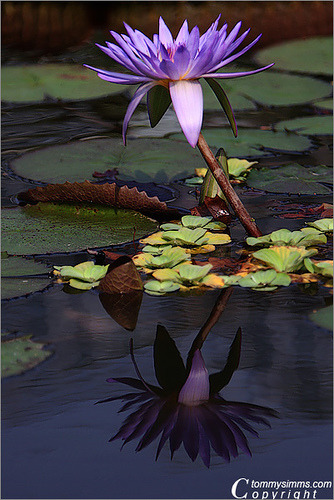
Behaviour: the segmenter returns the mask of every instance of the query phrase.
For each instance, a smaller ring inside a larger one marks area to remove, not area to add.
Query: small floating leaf
[[[264,271],[258,271],[254,273],[250,273],[245,276],[240,278],[237,283],[239,286],[246,287],[250,287],[253,289],[257,289],[265,291],[275,290],[279,286],[287,286],[291,283],[291,279],[288,274],[282,273],[278,273],[274,270],[268,270]]]
[[[1,376],[6,377],[14,375],[18,375],[33,368],[51,356],[52,352],[44,349],[45,344],[30,341],[31,336],[26,336],[17,339],[4,341],[1,342]]]
[[[176,291],[180,289],[180,285],[171,281],[163,281],[161,282],[156,280],[152,280],[145,283],[144,287],[145,291],[151,295],[162,295]]]
[[[320,261],[312,260],[308,258],[307,257],[304,261],[305,266],[308,271],[314,274],[318,274],[331,278],[333,277],[333,261],[331,260]]]
[[[313,227],[322,232],[333,232],[333,218],[322,218],[324,219],[319,219],[315,221],[306,223],[308,224],[308,225]]]
[[[304,259],[317,253],[317,249],[311,249],[307,250],[303,247],[298,248],[296,247],[273,247],[270,248],[259,250],[253,253],[253,257],[261,261],[280,272],[292,272],[301,268],[303,264]]]
[[[287,229],[280,229],[269,234],[256,238],[252,237],[248,237],[246,240],[247,244],[251,246],[269,246],[273,245],[278,246],[296,246],[300,247],[302,246],[306,247],[321,244],[325,244],[327,241],[327,237],[319,232],[309,232],[304,230],[291,232]]]

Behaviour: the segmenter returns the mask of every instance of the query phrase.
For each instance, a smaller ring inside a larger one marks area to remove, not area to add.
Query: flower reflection
[[[165,443],[169,440],[171,459],[183,442],[185,450],[193,462],[199,454],[206,466],[210,467],[210,449],[212,448],[224,461],[229,462],[231,457],[237,457],[240,451],[252,456],[245,432],[258,437],[254,424],[261,424],[270,427],[267,417],[276,417],[277,413],[272,409],[251,404],[225,400],[218,392],[227,385],[239,364],[241,340],[241,329],[239,329],[231,346],[226,364],[222,371],[209,375],[200,350],[190,351],[188,361],[190,368],[187,372],[177,347],[165,328],[158,325],[154,348],[154,360],[156,377],[160,386],[151,385],[143,379],[134,358],[132,340],[130,350],[132,359],[138,378],[110,378],[107,382],[119,382],[140,390],[99,401],[99,403],[120,399],[125,403],[119,411],[134,410],[125,420],[118,432],[109,440],[123,439],[123,445],[135,439],[140,439],[135,450],[140,451],[160,436],[156,455],[157,459]]]

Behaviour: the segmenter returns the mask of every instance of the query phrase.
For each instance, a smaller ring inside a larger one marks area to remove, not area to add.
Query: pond
[[[95,258],[86,249],[102,249],[131,256],[142,248],[137,240],[159,229],[157,220],[136,214],[128,220],[121,210],[111,217],[105,207],[96,209],[101,218],[94,224],[77,202],[73,211],[61,214],[39,208],[42,204],[18,207],[17,194],[51,183],[115,180],[148,193],[184,215],[197,205],[201,179],[194,170],[205,166],[202,157],[184,141],[174,112],[170,109],[157,127],[150,129],[145,106],[139,107],[130,122],[126,153],[121,142],[121,126],[132,90],[101,83],[88,69],[71,74],[72,63],[108,66],[109,59],[98,55],[92,41],[78,50],[40,60],[11,53],[3,55],[9,72],[3,76],[3,247],[3,264],[2,344],[28,336],[52,353],[43,362],[20,374],[2,378],[2,498],[278,498],[314,498],[330,498],[332,494],[332,340],[331,325],[321,312],[332,304],[331,281],[306,270],[303,275],[294,272],[289,285],[266,290],[255,287],[196,288],[152,295],[145,292],[138,298],[106,301],[97,287],[84,292],[64,285],[51,274],[53,266],[73,266]],[[329,213],[332,201],[331,75],[311,64],[313,75],[281,67],[272,71],[226,84],[239,126],[238,139],[234,139],[221,110],[205,89],[203,134],[214,151],[224,148],[228,156],[257,162],[234,187],[264,235],[283,228],[296,232]],[[198,357],[189,358],[203,368],[203,359],[208,373],[219,373],[223,400],[210,396],[210,402],[197,406],[183,405],[161,392],[182,369],[175,345],[186,363],[190,348],[209,320],[211,328]],[[232,274],[237,265],[249,263],[245,231],[234,215],[229,227],[230,240],[210,254],[194,256],[196,263],[210,262],[219,274]],[[179,426],[155,460],[161,433],[173,424],[173,412],[179,412]],[[166,401],[167,416],[146,436],[148,446],[135,453],[141,434],[155,424],[160,406]],[[326,243],[316,244],[318,260],[331,259],[332,235],[326,231]],[[112,440],[123,424],[123,435],[135,438],[120,451],[121,440]],[[252,63],[265,64],[266,52],[254,56]],[[88,72],[94,87],[79,86]],[[129,376],[140,380],[126,388]],[[26,73],[18,71],[22,64],[30,65]],[[211,463],[207,464],[209,440],[211,444]],[[157,383],[155,371],[161,388],[152,392]],[[122,379],[112,383],[105,382],[111,378]],[[169,447],[176,449],[171,460]],[[111,397],[112,401],[94,404]],[[31,342],[23,350],[32,350]],[[48,77],[39,75],[46,69]]]

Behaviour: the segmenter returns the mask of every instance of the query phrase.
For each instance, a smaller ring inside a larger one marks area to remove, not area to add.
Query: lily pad
[[[315,106],[319,108],[329,110],[333,110],[333,98],[328,98],[330,99],[326,99],[319,101],[315,102],[314,105]]]
[[[2,248],[10,254],[20,255],[78,251],[86,248],[101,247],[124,243],[134,238],[140,238],[156,229],[157,225],[154,221],[134,211],[117,209],[106,207],[44,203],[36,205],[2,210]]]
[[[242,128],[238,128],[238,137],[234,138],[232,133],[229,129],[215,128],[201,130],[210,147],[219,149],[223,147],[229,157],[257,157],[271,155],[272,151],[293,152],[299,152],[307,150],[312,146],[311,141],[306,137],[279,131],[275,132],[266,130],[261,130]],[[185,141],[184,134],[172,134],[169,138]],[[271,151],[266,151],[262,148],[267,148]]]
[[[37,64],[35,65],[2,67],[2,81],[1,88],[3,101],[14,102],[41,102],[47,97],[55,99],[68,100],[79,100],[95,98],[123,92],[129,86],[108,83],[96,77],[96,74],[80,65],[74,64]]]
[[[46,275],[49,271],[48,267],[41,263],[15,256],[10,256],[1,259],[1,275],[2,279],[1,284],[1,299],[8,299],[17,297],[38,291],[43,289],[50,284],[50,279],[46,276],[42,277],[38,275]]]
[[[189,176],[196,165],[200,166],[204,163],[199,152],[188,145],[166,139],[144,139],[128,140],[126,148],[120,138],[110,138],[108,139],[96,139],[84,141],[77,141],[67,144],[45,148],[27,153],[16,159],[11,163],[11,168],[19,175],[23,177],[49,183],[61,183],[67,181],[79,181],[90,180],[94,171],[104,171],[108,169],[117,168],[120,180],[135,180],[139,182],[147,182],[166,183]]]
[[[282,74],[270,69],[262,73],[257,74],[245,79],[241,78],[233,81],[234,91],[246,95],[250,98],[261,104],[269,106],[278,106],[295,105],[312,101],[319,98],[329,96],[331,93],[332,88],[330,84],[312,77],[297,75]],[[275,61],[274,58],[271,62]]]
[[[309,135],[333,135],[333,118],[330,114],[326,116],[312,116],[296,118],[291,120],[283,121],[276,124],[275,127],[278,130],[284,130],[297,132],[298,134]]]
[[[14,375],[18,375],[26,371],[31,369],[49,357],[53,353],[47,350],[44,350],[44,344],[30,341],[30,335],[12,340],[2,341],[1,344],[1,374],[2,378]]]
[[[333,190],[326,184],[332,184],[332,169],[325,166],[312,166],[307,167],[296,164],[289,165],[270,169],[266,168],[257,170],[253,169],[247,177],[247,185],[254,188],[275,193],[325,194],[330,194]]]
[[[294,105],[312,101],[330,95],[332,89],[330,84],[307,76],[283,74],[269,68],[267,71],[253,75],[248,78],[241,78],[230,80],[220,80],[220,84],[226,93],[234,110],[241,109],[247,110],[255,108],[255,102],[265,105],[272,106],[277,106]],[[204,105],[204,109],[212,109],[216,110],[221,109],[219,102],[210,88],[203,84]],[[232,68],[232,71],[246,71],[253,68],[238,68]],[[273,58],[270,62],[277,62]]]
[[[260,50],[255,56],[256,62],[262,66],[274,61],[276,68],[297,72],[301,72],[328,75],[332,75],[333,71],[333,37],[314,37],[303,40],[296,40],[284,43]]]
[[[333,305],[330,305],[310,314],[309,317],[311,320],[319,326],[328,330],[333,331]]]

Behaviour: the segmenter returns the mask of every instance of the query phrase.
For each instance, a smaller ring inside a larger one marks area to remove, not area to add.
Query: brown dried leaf
[[[172,218],[179,218],[179,214],[177,210],[168,208],[165,202],[161,202],[156,196],[150,197],[144,192],[139,192],[136,187],[130,188],[126,186],[118,187],[115,183],[111,184],[94,184],[87,180],[81,183],[75,182],[73,183],[67,182],[63,184],[49,184],[44,187],[38,187],[18,194],[18,200],[30,203],[40,202],[85,203],[104,205],[120,208],[134,210],[159,220],[169,220]]]
[[[109,265],[108,273],[106,275],[100,282],[99,286],[99,290],[110,294],[119,293],[128,293],[134,291],[143,290],[143,286],[141,278],[137,269],[131,258],[127,256],[122,256]]]
[[[100,293],[99,297],[102,304],[107,313],[120,325],[127,330],[132,331],[135,329],[142,300],[143,294],[143,290],[138,290],[126,293],[106,293],[104,292]]]

